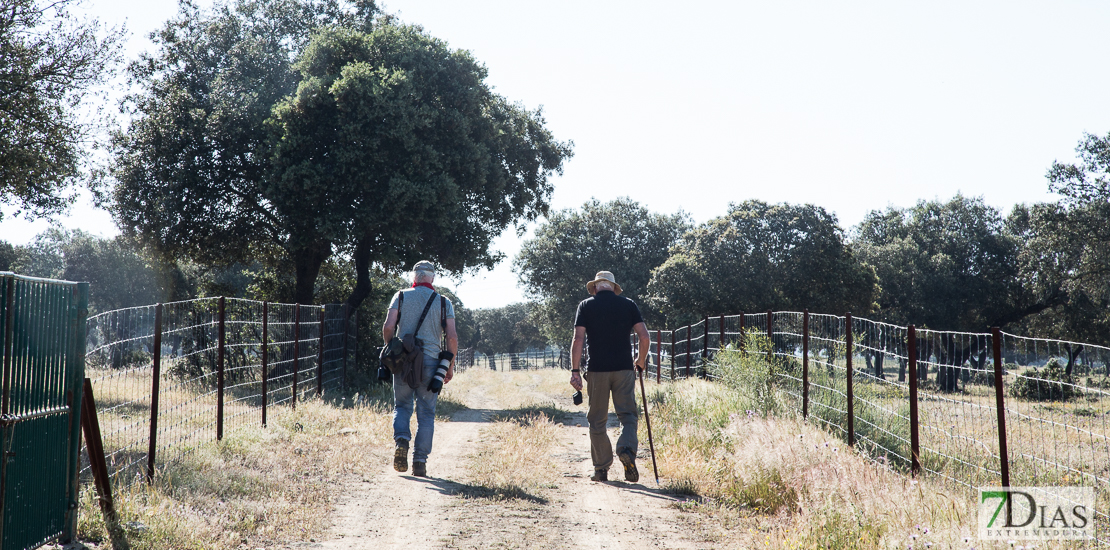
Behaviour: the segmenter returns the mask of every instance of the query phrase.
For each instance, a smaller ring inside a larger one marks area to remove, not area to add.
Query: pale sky
[[[1107,106],[1110,2],[920,2],[794,1],[772,2],[563,2],[390,0],[383,7],[457,48],[469,50],[489,68],[489,82],[498,93],[531,109],[543,105],[548,126],[558,139],[575,141],[574,156],[554,183],[553,209],[576,208],[592,196],[604,201],[626,195],[657,212],[687,211],[698,223],[725,214],[728,203],[746,200],[816,204],[836,214],[845,230],[858,223],[869,210],[911,205],[921,199],[949,199],[960,191],[1008,212],[1014,204],[1055,200],[1043,175],[1054,160],[1071,161],[1083,132],[1105,135],[1110,131],[1110,110]],[[149,0],[140,6],[119,0],[86,0],[85,9],[109,24],[128,23],[130,56],[151,47],[146,35],[177,10],[173,0]],[[496,307],[525,299],[507,260],[493,272],[456,281],[459,296],[468,307]],[[107,214],[81,205],[59,223],[107,236],[116,232]],[[22,245],[47,226],[8,219],[0,223],[0,238]],[[521,242],[510,234],[495,243],[511,259]]]

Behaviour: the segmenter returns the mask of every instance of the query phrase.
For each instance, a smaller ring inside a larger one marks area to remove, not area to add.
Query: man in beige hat
[[[635,369],[644,369],[650,343],[648,331],[636,304],[630,299],[620,296],[622,289],[611,272],[601,270],[587,285],[587,291],[594,296],[581,302],[577,310],[571,357],[572,361],[571,386],[580,391],[582,387],[580,368],[584,345],[588,340],[587,390],[589,401],[588,419],[594,474],[591,479],[595,481],[607,481],[608,470],[613,462],[613,447],[607,432],[609,399],[612,394],[613,406],[622,427],[616,446],[617,456],[624,465],[626,481],[635,482],[640,478],[635,464],[638,448],[637,433],[638,409],[635,397]],[[636,332],[640,342],[638,359],[633,363],[629,334]]]

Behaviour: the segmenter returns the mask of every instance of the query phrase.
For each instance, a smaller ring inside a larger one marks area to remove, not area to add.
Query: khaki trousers
[[[635,385],[636,377],[634,369],[611,372],[601,372],[591,371],[586,373],[589,408],[587,416],[591,445],[592,460],[595,470],[608,470],[613,463],[614,449],[607,433],[610,394],[612,396],[613,406],[622,428],[616,447],[617,453],[627,449],[635,458],[638,448],[637,430],[638,424],[638,408],[635,397]]]

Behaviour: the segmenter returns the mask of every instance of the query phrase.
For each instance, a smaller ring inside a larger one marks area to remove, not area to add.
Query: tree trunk
[[[370,294],[372,290],[372,282],[370,278],[369,272],[371,264],[371,240],[369,236],[364,236],[356,245],[354,255],[356,274],[356,284],[350,295],[346,301],[349,313],[353,313]]]
[[[330,241],[322,240],[290,252],[295,265],[296,277],[294,296],[295,303],[308,305],[314,303],[314,295],[315,283],[322,265],[332,254],[332,246]]]

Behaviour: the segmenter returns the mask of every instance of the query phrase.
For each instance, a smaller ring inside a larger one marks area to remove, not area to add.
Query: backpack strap
[[[447,351],[446,332],[446,297],[441,295],[440,297],[441,305],[441,328],[442,338],[441,351]]]
[[[433,290],[433,293],[426,304],[415,328],[414,329],[412,334],[415,336],[417,334],[429,311],[431,306],[434,302],[437,295]]]

